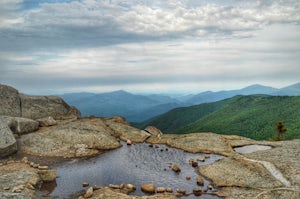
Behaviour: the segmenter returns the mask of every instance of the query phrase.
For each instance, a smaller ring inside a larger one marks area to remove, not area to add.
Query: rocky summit
[[[57,176],[56,172],[51,166],[50,157],[62,163],[69,158],[78,158],[99,155],[107,150],[113,150],[122,146],[119,141],[124,141],[133,145],[137,143],[147,142],[152,148],[157,144],[163,144],[192,153],[220,154],[223,158],[215,162],[199,166],[195,163],[195,176],[183,176],[188,180],[195,178],[203,183],[203,179],[212,181],[206,190],[196,189],[191,193],[187,193],[183,190],[173,190],[167,187],[160,187],[154,183],[145,188],[151,188],[151,195],[139,196],[134,196],[135,185],[112,185],[105,187],[89,185],[84,193],[74,193],[73,198],[91,198],[95,199],[106,198],[126,198],[130,199],[137,198],[179,198],[184,195],[198,196],[210,189],[216,188],[216,191],[209,193],[227,199],[249,198],[262,199],[283,198],[296,199],[300,198],[300,140],[296,140],[275,142],[257,141],[238,136],[219,135],[211,132],[178,135],[164,134],[152,125],[143,130],[132,127],[123,117],[117,116],[109,118],[85,117],[80,117],[80,112],[74,107],[69,106],[61,98],[53,96],[30,96],[22,94],[10,86],[0,85],[0,186],[0,198],[18,198],[22,199],[39,198],[38,191],[40,184],[54,182]],[[240,154],[235,151],[235,147],[254,145],[271,146],[269,150],[254,151],[244,154]],[[190,160],[185,164],[190,164],[197,161],[205,162],[209,156],[200,156],[197,160]],[[26,156],[30,157],[36,161],[29,160]],[[180,175],[181,171],[173,174]],[[83,181],[78,183],[81,187]],[[127,194],[133,192],[131,196]]]

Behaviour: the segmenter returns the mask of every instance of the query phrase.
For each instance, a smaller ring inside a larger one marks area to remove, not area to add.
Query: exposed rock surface
[[[15,89],[9,86],[3,85],[0,84],[0,99],[1,103],[0,110],[0,115],[15,117],[21,117],[33,119],[37,119],[46,117],[51,116],[56,119],[68,118],[69,117],[80,116],[80,112],[74,107],[70,106],[62,100],[62,98],[54,96],[30,96],[21,94]]]
[[[212,133],[195,133],[191,134],[177,135],[172,138],[167,140],[167,144],[173,147],[182,149],[189,152],[195,153],[200,152],[204,152],[209,153],[211,152],[220,154],[225,155],[232,153],[232,149],[231,147],[221,135],[217,135]]]
[[[6,123],[0,121],[0,157],[4,157],[11,154],[16,152],[17,150],[17,145],[16,140],[12,132]]]
[[[151,134],[151,135],[156,136],[157,136],[157,137],[162,135],[162,132],[160,130],[153,126],[147,126],[144,130]]]
[[[30,154],[48,156],[76,157],[88,156],[98,154],[100,150],[105,150],[117,148],[121,146],[121,145],[113,135],[114,133],[112,129],[107,126],[104,119],[98,118],[85,118],[76,120],[66,124],[60,125],[54,127],[49,130],[41,132],[37,132],[33,134],[28,134],[21,137],[19,141],[20,149],[25,152]]]
[[[19,92],[15,89],[9,86],[3,85],[0,84],[0,100],[1,104],[0,109],[0,115],[5,115],[15,117],[21,117],[21,103],[19,95]]]
[[[150,138],[150,134],[144,131],[142,131],[131,126],[127,124],[116,122],[110,119],[106,121],[106,124],[113,130],[117,137],[126,142],[127,140],[131,140],[133,142],[139,142],[137,143],[144,142],[149,136]]]
[[[216,186],[221,187],[241,187],[248,188],[246,187],[257,188],[268,188],[279,187],[283,185],[278,181],[261,165],[239,159],[229,158],[224,158],[219,161],[212,164],[199,167],[199,172],[207,178],[212,180]]]
[[[29,133],[34,131],[38,129],[39,125],[39,123],[38,122],[31,119],[26,118],[16,117],[0,116],[0,123],[4,123],[5,124],[10,128],[13,133],[20,134]]]
[[[39,122],[39,126],[44,127],[52,126],[57,124],[57,122],[52,116],[48,116],[48,117],[38,119],[35,121]]]
[[[19,199],[35,198],[35,192],[34,187],[37,186],[37,185],[40,180],[40,178],[38,174],[36,169],[31,168],[28,164],[20,163],[7,163],[9,164],[0,166],[0,198],[21,198]]]
[[[30,96],[21,94],[20,96],[21,102],[21,107],[22,117],[34,119],[44,118],[50,116],[51,116],[55,119],[62,119],[74,116],[79,116],[80,112],[75,108],[70,106],[66,103],[64,102],[62,98],[54,96]]]

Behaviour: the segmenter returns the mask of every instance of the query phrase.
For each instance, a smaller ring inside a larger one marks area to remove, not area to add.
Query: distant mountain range
[[[300,96],[280,96],[258,95],[250,95],[246,96],[237,96],[219,101],[192,106],[173,109],[173,110],[144,122],[134,125],[142,129],[149,125],[153,125],[160,129],[164,133],[176,133],[180,134],[184,133],[203,132],[213,132],[223,134],[241,135],[242,136],[260,140],[269,138],[275,136],[275,123],[278,121],[284,121],[287,128],[286,137],[288,139],[300,139]]]
[[[81,93],[72,93],[60,95],[66,102],[78,108],[84,116],[93,115],[103,117],[108,117],[116,115],[121,115],[131,122],[141,122],[157,116],[179,107],[184,107],[210,102],[214,102],[238,95],[266,94],[268,95],[281,96],[285,95],[290,96],[300,96],[300,83],[279,89],[260,85],[252,85],[242,89],[238,90],[219,91],[217,92],[208,91],[197,94],[189,94],[191,95],[173,97],[161,94],[145,95],[140,95],[134,94],[121,90],[112,92],[95,94],[97,93],[89,93],[85,92]]]
[[[190,97],[190,98],[185,101],[187,103],[193,104],[194,105],[203,103],[208,102],[213,102],[232,97],[238,95],[244,95],[263,94],[275,96],[299,96],[300,94],[300,83],[298,83],[279,89],[275,88],[261,85],[257,84],[253,85],[237,90],[233,90],[223,91],[213,92],[209,91],[200,93]]]

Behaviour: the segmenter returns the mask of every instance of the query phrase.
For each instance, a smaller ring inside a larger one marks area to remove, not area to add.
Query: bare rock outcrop
[[[14,199],[17,198],[24,199],[35,198],[35,188],[40,180],[41,180],[37,169],[32,168],[27,164],[14,162],[9,164],[0,166],[0,198],[10,198]]]
[[[0,84],[0,99],[1,103],[0,110],[0,115],[6,116],[17,117],[21,117],[33,119],[45,118],[46,117],[51,116],[56,119],[62,119],[71,117],[76,116],[80,116],[80,112],[74,107],[68,105],[62,98],[54,96],[29,96],[24,94],[20,94],[17,90],[9,86],[3,85]]]
[[[0,121],[0,157],[4,157],[16,152],[17,150],[17,145],[16,140],[11,130],[5,122],[2,122]]]
[[[117,137],[126,142],[127,140],[131,140],[133,142],[138,142],[136,143],[144,142],[147,138],[151,136],[148,132],[139,130],[139,129],[133,127],[128,124],[124,123],[125,122],[119,123],[121,122],[115,122],[110,119],[108,120],[106,120],[106,125],[107,123],[108,127],[112,129]]]
[[[0,100],[1,104],[0,109],[0,115],[3,115],[15,117],[21,117],[21,101],[19,96],[19,92],[15,89],[9,86],[3,85],[0,84]]]
[[[54,96],[30,96],[22,94],[20,95],[21,103],[21,109],[22,117],[34,119],[44,118],[50,116],[51,116],[55,119],[63,119],[74,116],[80,116],[80,112],[74,107],[69,106],[62,98]]]
[[[39,125],[40,124],[36,121],[31,119],[18,117],[0,116],[0,123],[6,124],[9,127],[13,133],[18,134],[23,134],[32,132],[38,129]]]
[[[37,155],[63,157],[77,157],[88,156],[97,154],[102,150],[114,149],[120,147],[121,145],[118,141],[113,135],[114,133],[111,128],[107,127],[104,119],[98,118],[82,118],[63,125],[58,126],[49,130],[32,134],[28,134],[21,137],[19,141],[20,149],[21,150],[27,153]]]

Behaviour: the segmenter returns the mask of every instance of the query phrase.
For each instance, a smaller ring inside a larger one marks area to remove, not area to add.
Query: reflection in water
[[[45,192],[46,192],[50,193],[54,191],[54,190],[57,186],[56,179],[55,181],[49,182],[44,182],[42,186],[41,187],[40,191]]]
[[[170,187],[174,190],[179,189],[185,189],[189,192],[198,187],[196,180],[198,174],[197,170],[188,163],[191,158],[195,160],[202,154],[191,154],[178,149],[170,148],[164,145],[159,145],[159,147],[149,147],[149,144],[144,143],[128,146],[122,142],[123,147],[105,153],[97,157],[85,159],[78,159],[56,166],[58,178],[56,179],[57,185],[54,190],[50,195],[56,198],[66,198],[75,192],[82,190],[82,182],[88,182],[92,186],[94,185],[107,186],[111,184],[131,183],[137,186],[137,190],[131,194],[134,195],[146,195],[140,191],[140,186],[145,183],[153,183],[157,186]],[[205,162],[198,162],[199,166],[214,162],[223,157],[219,155],[210,155]],[[182,171],[179,174],[174,172],[169,166],[171,163],[179,165]],[[218,198],[218,197],[207,195],[199,198]],[[205,180],[203,189],[209,185],[209,181]],[[191,180],[186,180],[186,176],[191,176]]]

